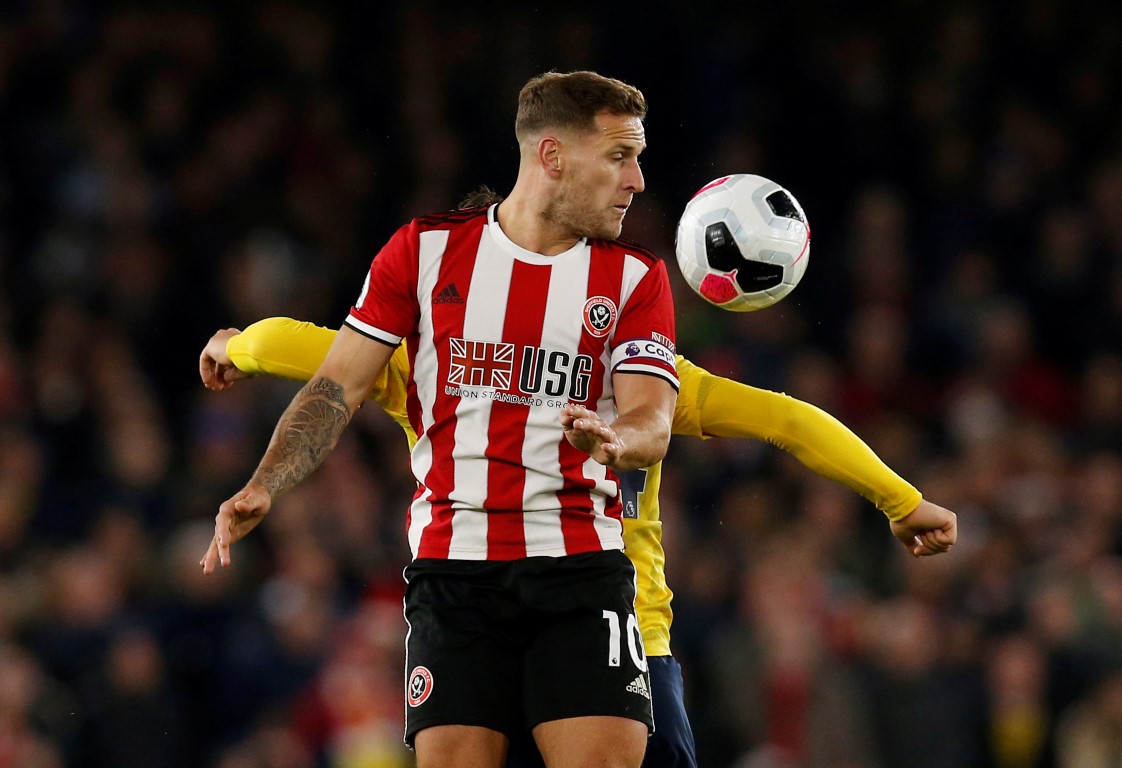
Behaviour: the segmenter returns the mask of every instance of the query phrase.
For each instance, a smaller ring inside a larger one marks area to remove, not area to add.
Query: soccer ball
[[[676,257],[685,280],[700,297],[721,308],[739,312],[754,311],[771,306],[789,294],[803,277],[809,260],[810,230],[805,214],[795,197],[779,184],[758,175],[736,174],[719,178],[702,187],[687,204],[679,221],[676,240]]]

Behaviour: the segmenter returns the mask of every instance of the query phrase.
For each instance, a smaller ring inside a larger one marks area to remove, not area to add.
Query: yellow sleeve
[[[701,416],[700,397],[701,384],[708,377],[713,375],[679,355],[676,359],[676,367],[679,380],[679,390],[674,413],[672,427],[672,434],[706,437],[701,428],[700,420]]]
[[[227,341],[227,352],[237,369],[252,375],[267,374],[300,381],[308,381],[322,363],[335,338],[337,331],[289,318],[275,317],[258,321]],[[368,395],[405,429],[411,448],[416,439],[408,420],[406,402],[409,367],[408,355],[404,344],[398,347]]]
[[[891,520],[899,520],[912,512],[922,500],[921,494],[883,462],[868,445],[833,416],[810,404],[783,394],[753,387],[714,375],[680,357],[678,371],[681,387],[675,414],[674,433],[700,436],[753,438],[764,440],[790,453],[814,472],[844,485],[871,501]]]
[[[322,363],[335,338],[337,332],[314,324],[283,317],[275,317],[257,321],[227,342],[227,353],[236,367],[243,372],[253,375],[266,374],[299,381],[308,381]]]

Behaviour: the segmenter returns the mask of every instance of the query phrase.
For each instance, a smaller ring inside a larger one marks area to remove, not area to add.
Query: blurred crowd
[[[803,398],[839,417],[930,499],[959,513],[960,542],[949,556],[910,559],[871,504],[764,443],[675,439],[665,468],[661,501],[669,579],[676,592],[673,649],[682,662],[702,765],[719,768],[1101,768],[1122,762],[1122,106],[1122,13],[1106,2],[820,4],[649,3],[649,7],[521,4],[487,16],[477,5],[413,2],[314,4],[284,0],[220,3],[23,0],[0,8],[0,768],[394,768],[412,763],[402,744],[404,511],[412,489],[403,435],[385,415],[364,408],[324,468],[279,503],[227,572],[203,578],[199,566],[219,503],[249,476],[296,384],[258,379],[214,395],[198,383],[196,357],[212,331],[280,314],[338,327],[378,246],[409,217],[449,208],[480,183],[509,190],[518,163],[512,121],[518,87],[540,71],[590,68],[637,84],[650,100],[646,181],[623,231],[668,258],[678,297],[679,351],[713,372]],[[780,181],[800,199],[815,232],[810,267],[797,292],[769,311],[739,316],[709,307],[687,290],[672,265],[676,213],[697,187],[730,172],[755,172]]]

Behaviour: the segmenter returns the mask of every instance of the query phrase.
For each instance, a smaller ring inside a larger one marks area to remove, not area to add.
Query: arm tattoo
[[[344,399],[342,386],[326,378],[319,377],[313,380],[300,390],[279,420],[268,449],[252,479],[265,487],[274,498],[288,490],[310,475],[325,459],[334,447],[352,415]]]

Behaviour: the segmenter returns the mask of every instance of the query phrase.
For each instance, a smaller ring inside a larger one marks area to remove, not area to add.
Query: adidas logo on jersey
[[[465,300],[459,293],[455,283],[450,283],[432,299],[432,304],[464,304]]]
[[[638,694],[650,700],[651,697],[645,676],[641,674],[634,679],[626,688],[627,691]]]

